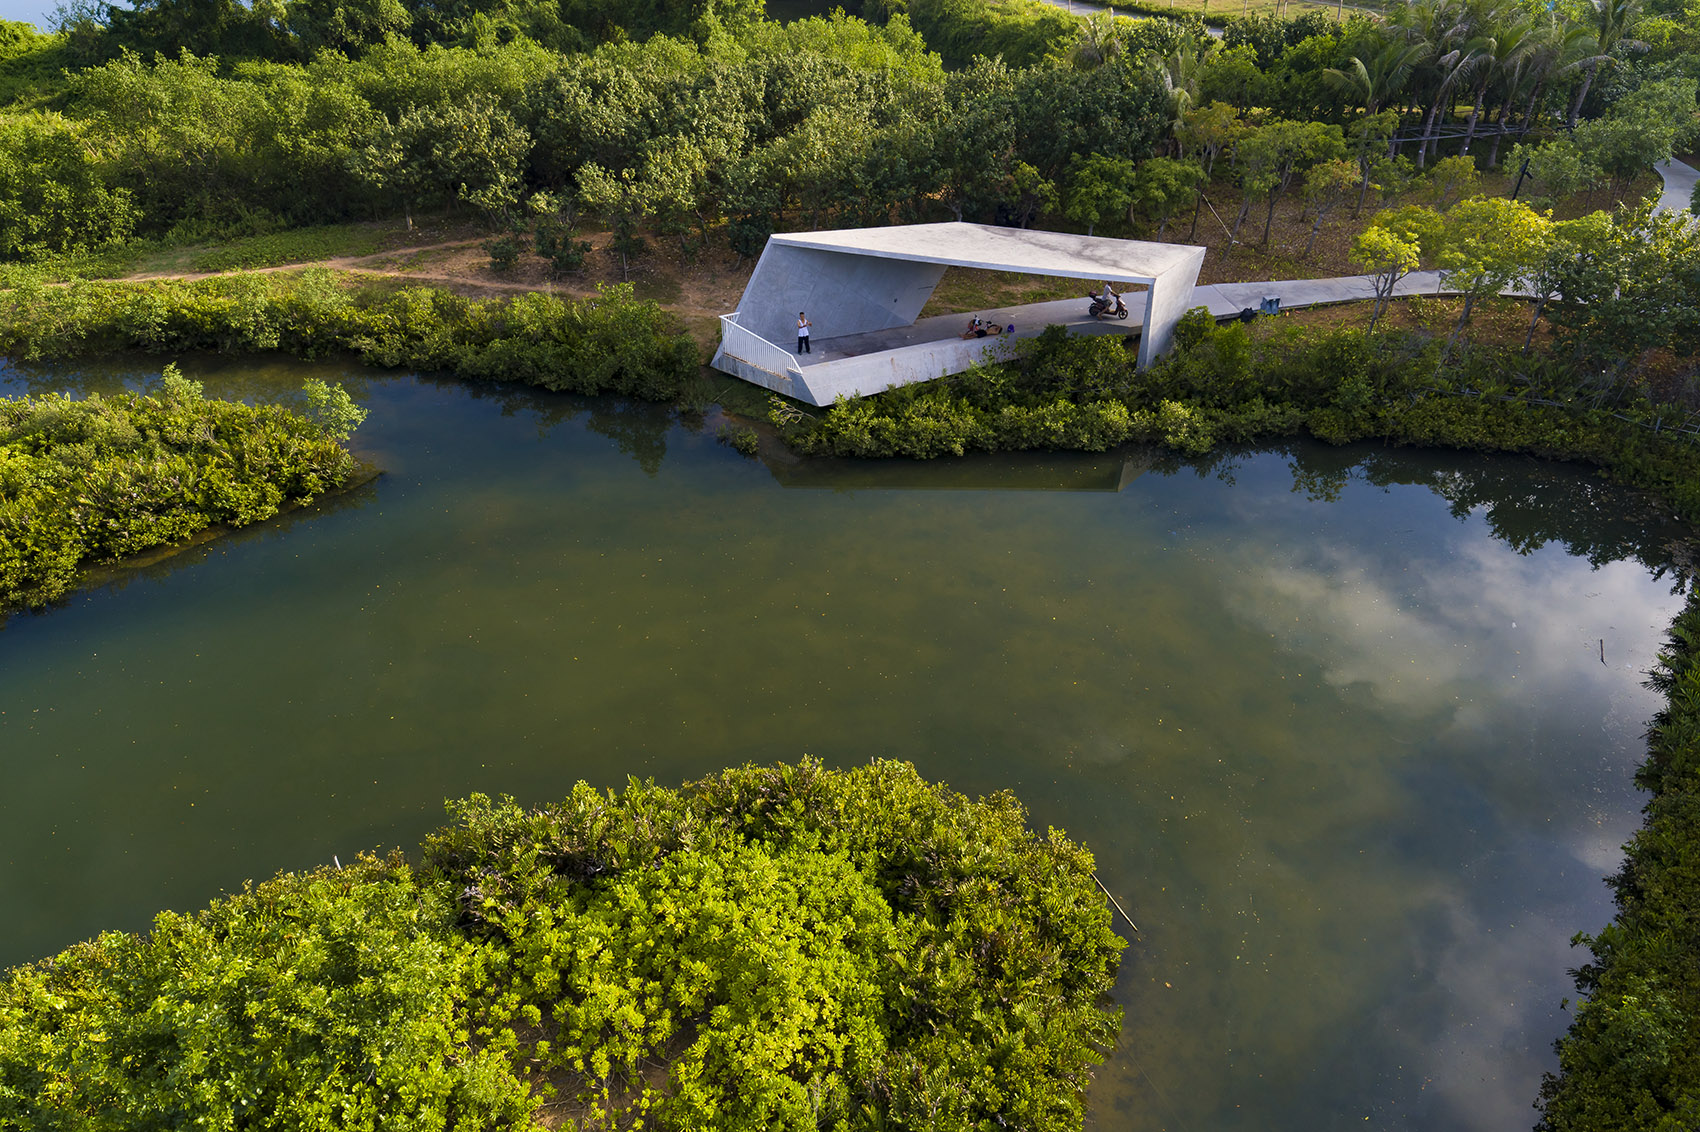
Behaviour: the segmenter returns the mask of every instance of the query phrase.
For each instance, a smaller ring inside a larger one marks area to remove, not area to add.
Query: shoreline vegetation
[[[654,401],[676,400],[699,372],[698,349],[688,335],[672,329],[657,303],[635,299],[630,285],[610,284],[589,298],[571,299],[531,291],[497,299],[472,299],[435,287],[404,287],[312,269],[298,274],[233,274],[201,280],[79,281],[62,286],[28,285],[0,292],[0,355],[37,361],[125,351],[178,354],[191,352],[252,353],[276,351],[304,358],[349,352],[368,365],[440,371],[467,379],[514,380],[559,392],[621,394]]]
[[[1587,463],[1700,521],[1700,402],[1690,361],[1700,347],[1700,264],[1647,259],[1598,199],[1635,209],[1651,164],[1693,144],[1700,73],[1700,0],[1563,0],[1543,5],[1420,0],[1269,15],[1270,0],[1125,4],[1158,18],[1134,21],[1014,0],[865,0],[857,14],[774,22],[758,0],[699,5],[603,0],[242,6],[141,0],[130,6],[68,4],[54,35],[0,22],[0,355],[59,359],[100,352],[279,351],[664,402],[702,399],[700,342],[741,290],[731,284],[775,230],[963,219],[1208,243],[1208,272],[1239,280],[1400,273],[1437,262],[1467,291],[1452,329],[1281,319],[1247,328],[1189,316],[1176,356],[1141,374],[1115,342],[1046,335],[1014,362],[812,413],[779,402],[769,422],[799,452],[923,458],[980,450],[1158,444],[1185,453],[1296,436],[1518,453]],[[566,1119],[819,1124],[820,1116],[951,1130],[1012,1112],[1031,1128],[1077,1129],[1083,1073],[1115,1030],[1092,996],[1114,951],[1083,850],[1018,844],[1012,799],[977,812],[887,763],[837,778],[808,765],[730,773],[677,794],[635,784],[617,798],[579,792],[547,820],[474,798],[414,871],[397,858],[271,881],[193,917],[163,915],[150,937],[111,935],[10,975],[0,994],[0,1124],[58,1126],[47,1105],[101,1105],[120,1124],[271,1107],[287,1122],[357,1125],[404,1108],[421,1125],[523,1126],[547,1084]],[[344,441],[359,412],[326,389],[322,420],[214,402],[173,374],[154,394],[6,402],[0,454],[0,604],[51,601],[84,561],[181,539],[199,523],[251,521],[351,474]],[[1656,1132],[1700,1124],[1699,858],[1700,597],[1691,597],[1656,682],[1669,699],[1640,780],[1654,795],[1616,887],[1620,917],[1596,937],[1576,983],[1585,996],[1539,1099],[1544,1132]],[[1082,943],[1059,960],[1073,979],[1025,1015],[968,971],[1025,940],[1033,905],[999,905],[964,848],[987,834],[1014,878],[1049,851],[1067,874],[1021,895],[1061,902]],[[690,955],[675,922],[637,915],[659,877],[703,897],[676,917],[712,918],[729,901],[782,899],[824,914],[900,911],[869,938],[832,928],[818,949],[784,936],[719,955]],[[567,942],[548,893],[606,912],[665,1000],[638,1003]],[[177,257],[166,272],[394,255],[388,278],[317,270],[196,280],[78,281]],[[803,1020],[782,987],[743,1002],[722,984],[772,957],[797,961],[838,1014]],[[1527,336],[1481,334],[1482,307],[1519,276],[1539,289]],[[457,253],[380,236],[362,225],[458,210]],[[913,798],[938,825],[913,829],[865,798],[866,774]],[[238,479],[200,439],[215,420],[269,471]],[[992,1066],[950,1010],[977,1003],[1008,1054]],[[636,1059],[653,1053],[692,1070],[676,1092],[653,1089]],[[748,1064],[732,1033],[799,1068],[782,1082]],[[702,840],[663,846],[640,820],[655,811]],[[708,1001],[755,1012],[689,1030]],[[1005,918],[989,937],[958,923],[964,907]],[[184,1063],[229,1070],[189,1086],[166,1072]],[[371,1034],[393,1023],[409,1040],[378,1059]],[[430,280],[514,293],[487,300],[416,284]],[[881,873],[869,854],[932,851]],[[83,498],[130,516],[102,529]],[[127,978],[155,999],[101,998]],[[693,807],[713,795],[737,820]],[[698,270],[711,251],[739,268]],[[280,1011],[259,1027],[241,1006]]]
[[[89,567],[117,562],[156,548],[179,545],[214,526],[241,528],[344,488],[359,470],[345,443],[366,415],[343,389],[316,380],[305,383],[305,412],[272,405],[251,406],[203,397],[202,387],[168,365],[153,391],[76,399],[58,394],[0,400],[0,611],[40,608],[66,595]]]
[[[804,762],[729,770],[673,790],[632,779],[620,793],[578,785],[564,801],[533,810],[476,795],[450,805],[452,823],[427,839],[415,864],[396,853],[274,878],[191,914],[161,913],[146,934],[110,933],[0,976],[0,1123],[10,1128],[151,1126],[405,1128],[607,1127],[961,1130],[1007,1125],[1042,1132],[1077,1132],[1090,1073],[1114,1042],[1121,1015],[1107,1000],[1122,949],[1088,851],[1054,830],[1037,835],[1008,791],[975,801],[921,779],[911,764],[881,760],[843,772]]]

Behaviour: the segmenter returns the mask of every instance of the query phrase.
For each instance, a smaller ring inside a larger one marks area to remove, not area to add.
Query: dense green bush
[[[282,877],[216,903],[198,915],[160,914],[147,934],[106,933],[38,965],[15,969],[0,989],[0,1125],[10,1129],[274,1128],[433,1129],[451,1125],[485,1128],[524,1123],[533,1105],[501,1055],[465,1047],[466,1002],[474,977],[473,956],[448,930],[455,909],[422,891],[403,861],[365,858],[349,868]]]
[[[1577,988],[1584,994],[1567,1035],[1557,1043],[1561,1074],[1546,1076],[1540,1098],[1543,1132],[1615,1132],[1689,1129],[1700,1125],[1700,875],[1700,679],[1700,595],[1694,595],[1673,624],[1667,646],[1649,683],[1668,698],[1649,733],[1650,753],[1636,780],[1652,794],[1643,827],[1628,846],[1625,865],[1611,881],[1619,914],[1596,937],[1578,936],[1594,957],[1576,972]]]
[[[0,117],[0,261],[38,258],[49,254],[82,252],[125,241],[139,217],[128,189],[110,186],[106,162],[92,143],[86,125],[50,112]]]
[[[977,56],[1000,57],[1012,67],[1034,66],[1072,45],[1077,35],[1078,20],[1068,13],[1033,0],[908,0],[906,11],[915,28],[931,48],[938,51],[949,65],[961,68]]]
[[[352,290],[327,271],[311,271],[296,275],[247,275],[197,281],[83,282],[64,287],[25,284],[0,294],[0,354],[29,358],[61,358],[126,349],[176,353],[200,350],[231,352],[281,351],[307,357],[352,350],[369,364],[447,371],[469,377],[521,381],[555,390],[585,393],[615,392],[661,401],[674,399],[699,370],[699,352],[689,336],[675,331],[656,303],[636,300],[629,286],[608,287],[584,301],[531,293],[509,299],[477,300],[434,289]]]
[[[909,764],[878,761],[840,773],[808,760],[794,766],[743,767],[673,790],[633,781],[618,795],[581,784],[562,802],[533,811],[478,796],[451,807],[456,822],[428,840],[421,867],[367,858],[351,869],[284,876],[190,916],[163,914],[146,937],[112,933],[0,981],[0,1126],[14,1129],[180,1127],[477,1129],[533,1126],[540,1103],[575,1126],[692,1129],[909,1129],[939,1132],[997,1127],[1073,1132],[1081,1125],[1083,1088],[1118,1027],[1106,998],[1120,951],[1086,851],[1055,831],[1036,836],[1010,794],[974,801],[922,780]]]
[[[0,401],[0,608],[44,605],[70,590],[83,564],[111,560],[185,538],[214,524],[245,525],[274,515],[287,504],[303,502],[345,484],[357,466],[342,444],[364,416],[342,389],[310,381],[308,416],[276,406],[251,406],[203,398],[200,387],[168,367],[158,391],[148,395],[128,393],[76,400],[57,394]]]
[[[1218,327],[1211,319],[1188,316],[1178,331],[1175,354],[1142,372],[1117,337],[1070,337],[1058,327],[1025,344],[1015,361],[832,406],[824,415],[778,424],[792,446],[809,454],[928,457],[968,452],[1044,448],[1100,451],[1127,441],[1154,443],[1192,455],[1217,446],[1307,433],[1332,444],[1375,438],[1396,443],[1518,453],[1595,464],[1625,484],[1659,491],[1688,516],[1700,518],[1700,451],[1689,436],[1651,428],[1665,413],[1625,386],[1591,386],[1589,376],[1548,360],[1497,349],[1458,350],[1443,360],[1439,343],[1408,334],[1371,335],[1353,328],[1313,332],[1290,326],[1254,335],[1238,323]]]

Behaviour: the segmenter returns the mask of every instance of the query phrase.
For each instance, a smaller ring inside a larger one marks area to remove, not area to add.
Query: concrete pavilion
[[[1169,348],[1177,320],[1189,308],[1206,249],[1200,247],[1114,239],[963,223],[941,223],[774,235],[769,240],[746,287],[738,311],[721,317],[722,336],[713,367],[815,406],[963,371],[976,363],[1008,355],[1013,339],[1037,336],[1047,325],[1065,325],[1074,333],[1139,334],[1138,363],[1142,368]],[[987,321],[1017,327],[1014,336],[960,339],[970,314],[918,318],[949,265],[1085,280],[1080,298],[977,311]],[[1109,281],[1119,289],[1143,285],[1146,293],[1124,295],[1131,315],[1127,321],[1091,319],[1084,296],[1096,281]],[[795,355],[797,313],[802,310],[812,322],[811,354]]]

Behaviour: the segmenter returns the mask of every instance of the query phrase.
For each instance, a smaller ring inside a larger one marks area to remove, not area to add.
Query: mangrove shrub
[[[1084,1088],[1119,1024],[1107,1000],[1120,950],[1086,850],[1054,830],[1035,835],[1011,794],[974,801],[922,780],[910,764],[881,761],[841,773],[807,761],[726,771],[674,791],[633,780],[618,794],[579,784],[564,801],[534,810],[476,795],[451,806],[454,822],[427,840],[422,864],[366,856],[355,867],[281,876],[193,915],[161,914],[148,935],[109,933],[0,980],[0,1126],[17,1129],[175,1127],[480,1129],[552,1126],[684,1129],[907,1129],[934,1132],[1000,1127],[1077,1132]]]
[[[241,275],[197,281],[81,282],[62,287],[25,284],[0,294],[0,354],[28,358],[61,358],[115,350],[255,352],[276,350],[308,358],[349,350],[369,364],[443,371],[470,377],[523,381],[557,391],[621,393],[659,401],[674,400],[699,370],[699,352],[688,335],[677,332],[655,302],[637,300],[629,286],[605,287],[592,297],[576,300],[534,293],[492,300],[469,299],[441,289],[414,287],[397,290],[349,287],[329,272],[314,270],[295,275]]]
[[[1151,443],[1196,456],[1219,446],[1307,434],[1334,445],[1363,440],[1524,454],[1594,464],[1624,483],[1658,491],[1687,516],[1700,516],[1700,449],[1691,435],[1665,429],[1669,412],[1614,375],[1499,348],[1474,346],[1442,358],[1440,343],[1414,334],[1371,334],[1355,328],[1314,330],[1288,325],[1254,335],[1238,322],[1219,327],[1206,312],[1192,312],[1177,327],[1175,352],[1143,372],[1116,337],[1071,337],[1060,328],[1049,328],[1010,361],[863,399],[841,400],[821,415],[774,421],[792,445],[805,453],[870,457],[932,457],[978,451],[1069,449],[1100,451],[1127,442]]]
[[[57,394],[0,401],[0,608],[42,606],[69,591],[84,564],[114,560],[149,548],[179,541],[216,523],[239,527],[274,515],[287,504],[304,502],[346,484],[357,464],[342,444],[365,416],[342,389],[309,381],[307,415],[276,406],[252,406],[202,397],[201,387],[168,367],[158,388],[150,394],[121,393],[78,400]]]

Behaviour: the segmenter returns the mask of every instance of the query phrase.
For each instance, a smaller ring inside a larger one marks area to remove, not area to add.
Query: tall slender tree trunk
[[[1485,81],[1477,90],[1476,97],[1468,120],[1465,137],[1459,155],[1467,155],[1474,136],[1485,96],[1486,86]]]
[[[1237,234],[1248,214],[1253,200],[1249,194],[1242,199],[1242,205],[1233,228],[1229,234],[1229,239],[1223,249],[1221,260],[1225,261],[1231,249],[1237,242]]]
[[[1570,108],[1567,118],[1567,124],[1570,129],[1574,130],[1581,107],[1589,91],[1598,67],[1598,62],[1588,65],[1584,73],[1584,79]]]
[[[1311,255],[1314,243],[1324,218],[1324,212],[1319,208],[1315,214],[1313,226],[1302,257],[1308,259]]]
[[[1499,108],[1497,127],[1493,135],[1487,162],[1489,169],[1498,168],[1501,145],[1508,131],[1512,110],[1511,100],[1509,95]]]
[[[1537,108],[1539,98],[1544,93],[1545,85],[1544,81],[1537,84],[1527,103],[1521,120],[1518,124],[1518,134],[1519,140],[1526,136],[1532,126],[1533,118]]]
[[[1547,300],[1543,297],[1537,301],[1531,322],[1528,329],[1522,351],[1527,354],[1532,344],[1532,338],[1544,311]]]
[[[1416,164],[1417,169],[1422,170],[1426,165],[1426,156],[1430,140],[1434,131],[1435,120],[1440,108],[1441,101],[1444,95],[1440,95],[1429,109],[1425,117],[1422,136],[1419,141],[1419,147]]]
[[[1470,318],[1474,295],[1467,292],[1464,296],[1464,304],[1459,319],[1449,340],[1447,346],[1448,351],[1456,341]]]
[[[1374,279],[1375,303],[1372,309],[1372,315],[1367,332],[1372,334],[1379,318],[1385,309],[1398,279],[1391,277],[1378,277]]]

